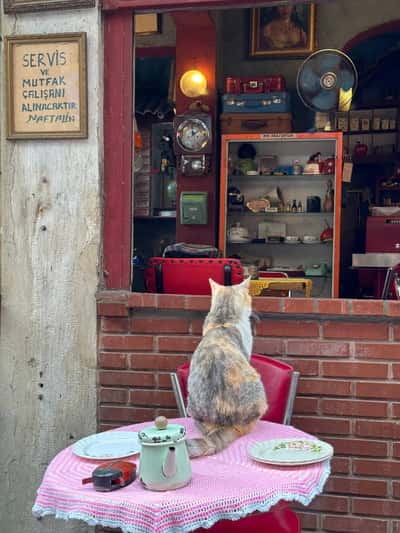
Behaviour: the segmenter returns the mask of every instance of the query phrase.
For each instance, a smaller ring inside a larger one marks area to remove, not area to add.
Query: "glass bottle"
[[[303,212],[303,208],[301,200],[300,202],[299,200],[297,208],[297,212],[301,212],[299,213]]]
[[[297,206],[295,198],[292,203],[291,211],[294,213],[298,212],[297,211]]]
[[[300,175],[302,171],[302,168],[299,162],[299,160],[295,160],[293,164],[293,174],[296,175]]]

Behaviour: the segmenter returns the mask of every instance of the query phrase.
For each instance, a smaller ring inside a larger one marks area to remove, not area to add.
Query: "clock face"
[[[210,139],[210,130],[203,120],[196,118],[189,118],[182,121],[177,130],[176,135],[178,144],[185,150],[192,152],[201,152],[207,145]]]

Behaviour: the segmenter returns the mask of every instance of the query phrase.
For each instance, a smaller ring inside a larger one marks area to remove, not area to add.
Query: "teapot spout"
[[[175,476],[176,472],[176,456],[175,452],[176,450],[174,446],[170,446],[167,452],[164,462],[162,466],[162,470],[165,477],[169,478]]]

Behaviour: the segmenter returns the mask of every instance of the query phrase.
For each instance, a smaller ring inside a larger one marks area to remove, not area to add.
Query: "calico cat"
[[[251,297],[249,293],[250,277],[237,286],[222,286],[210,279],[212,295],[210,310],[203,325],[203,337],[192,357],[188,382],[188,411],[204,437],[187,440],[190,457],[211,455],[224,449],[237,438],[250,432],[268,407],[264,387],[258,373],[249,363],[253,342],[250,319],[251,315]]]

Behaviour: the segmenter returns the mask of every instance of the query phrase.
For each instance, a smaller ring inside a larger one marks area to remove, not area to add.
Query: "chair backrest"
[[[289,278],[287,272],[263,270],[258,272],[258,279],[267,278]],[[291,296],[290,291],[285,290],[267,289],[263,289],[261,295],[264,296],[283,297],[287,297]]]
[[[290,422],[299,374],[298,372],[294,372],[293,367],[286,363],[263,355],[253,354],[250,360],[251,365],[259,372],[266,391],[268,405],[268,409],[261,419],[273,422],[289,424]],[[187,363],[177,368],[177,374],[183,397],[186,404],[188,393],[187,385],[190,369],[190,364]]]
[[[271,278],[288,278],[288,274],[284,272],[276,271],[259,271],[258,275],[260,279],[261,278],[266,278],[264,277]]]
[[[388,268],[386,276],[382,293],[382,299],[389,299],[400,300],[400,263],[392,267]]]
[[[243,268],[240,260],[227,258],[174,258],[154,257],[149,260],[149,265],[145,272],[146,287],[149,292],[154,292],[172,294],[208,295],[212,293],[209,283],[209,277],[221,285],[233,285],[243,281]]]

